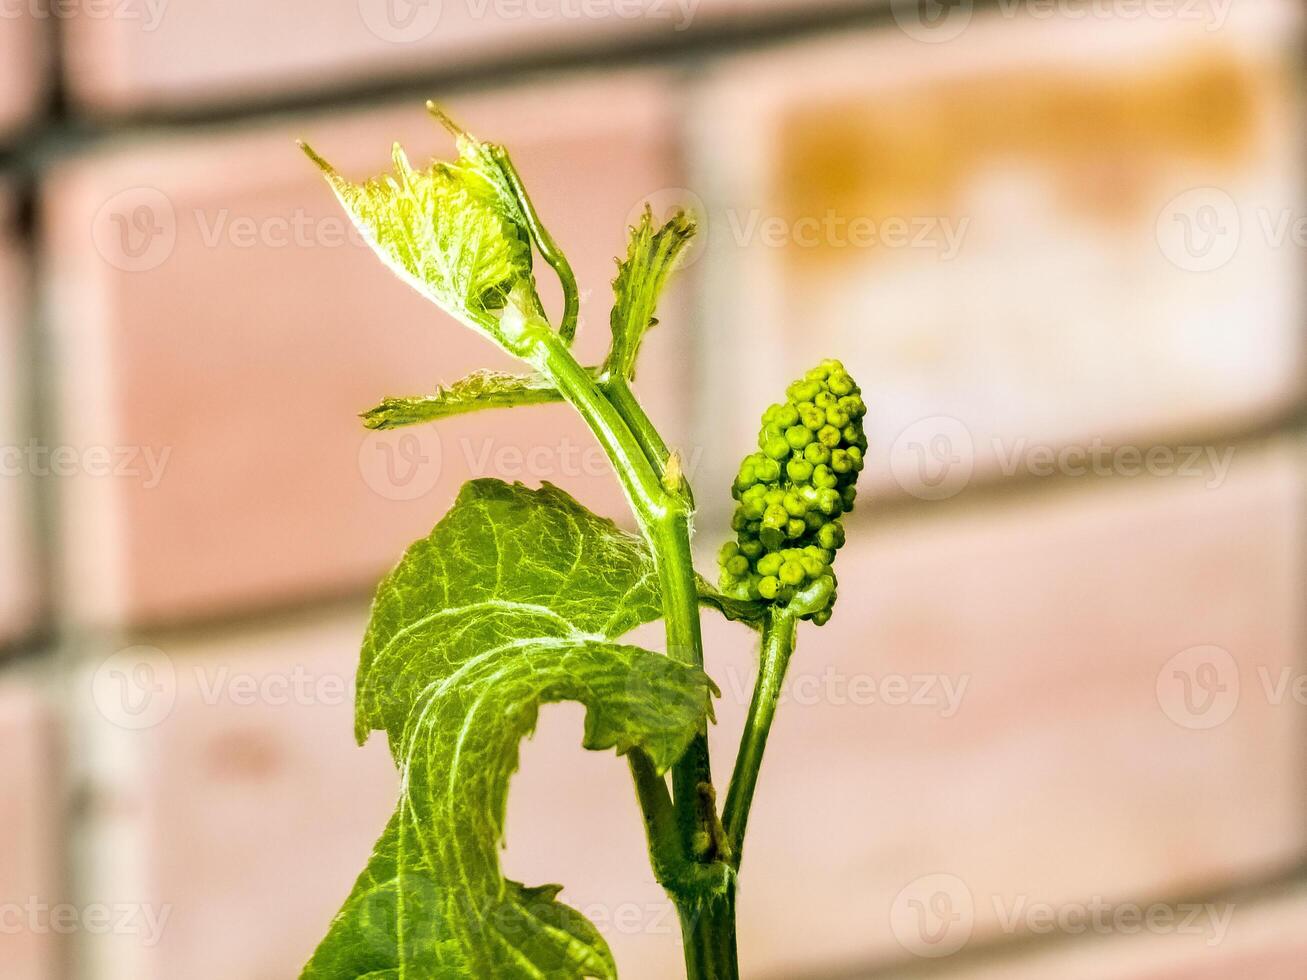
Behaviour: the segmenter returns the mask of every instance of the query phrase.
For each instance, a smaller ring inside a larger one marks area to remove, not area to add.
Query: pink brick
[[[201,642],[161,642],[161,647],[109,648],[83,672],[77,691],[92,804],[83,872],[86,892],[107,903],[139,903],[153,918],[138,917],[136,931],[86,938],[85,956],[95,976],[128,976],[145,980],[296,976],[343,902],[394,806],[398,782],[383,739],[358,749],[353,740],[352,681],[364,619],[357,615],[318,616],[315,623]],[[239,937],[239,941],[214,943],[216,935]]]
[[[423,393],[483,366],[515,369],[516,363],[441,313],[389,274],[362,244],[338,244],[345,221],[333,197],[291,140],[304,136],[348,173],[359,178],[388,169],[391,140],[402,139],[416,159],[451,152],[448,138],[416,102],[399,108],[288,119],[254,130],[131,145],[64,165],[44,189],[51,277],[61,355],[65,440],[76,446],[143,447],[128,478],[69,481],[66,505],[70,603],[92,618],[169,619],[370,586],[411,540],[427,532],[469,476],[554,481],[603,512],[625,513],[620,491],[581,423],[563,406],[473,415],[399,436],[400,459],[436,460],[387,476],[386,457],[354,416],[386,395]],[[621,74],[455,101],[449,107],[476,132],[509,144],[547,222],[571,256],[586,293],[579,348],[586,358],[599,358],[607,343],[613,257],[624,250],[624,222],[646,193],[675,181],[668,94],[662,76]],[[672,314],[652,337],[642,383],[659,396],[652,406],[672,433],[684,429],[685,397],[672,379],[687,356],[683,318]],[[161,232],[135,260],[123,252],[121,232],[137,217]],[[310,247],[278,247],[288,222],[307,223]],[[165,464],[156,486],[144,448]],[[250,229],[264,229],[252,247],[241,247]],[[618,115],[605,110],[614,99],[624,106]]]
[[[324,84],[355,83],[492,62],[523,54],[538,56],[638,38],[672,41],[685,37],[689,30],[743,20],[765,20],[803,6],[792,0],[636,0],[544,0],[524,3],[513,0],[440,0],[403,5],[386,0],[362,0],[325,7],[305,1],[269,5],[250,0],[222,3],[211,0],[164,6],[162,17],[150,12],[160,5],[140,0],[130,5],[133,17],[68,19],[64,36],[68,82],[78,104],[99,111],[152,107],[172,108],[257,97],[276,92],[320,93]],[[848,7],[853,0],[825,0],[824,7]]]
[[[1273,229],[1299,209],[1294,71],[1302,8],[1282,0],[1260,0],[1234,7],[1218,30],[1200,12],[1191,17],[1019,16],[979,10],[955,40],[931,45],[893,28],[850,34],[723,62],[715,70],[695,114],[701,165],[695,189],[708,203],[714,344],[704,352],[712,377],[747,377],[731,370],[733,354],[743,343],[760,352],[744,388],[722,383],[705,392],[704,440],[729,439],[732,453],[707,453],[708,460],[735,459],[755,439],[759,387],[778,392],[799,366],[828,355],[842,357],[868,394],[872,482],[889,493],[948,496],[977,480],[1029,472],[1034,447],[1128,443],[1260,424],[1293,405],[1301,390],[1299,251]],[[1209,270],[1179,254],[1184,216],[1227,218],[1227,206],[1243,231],[1213,243]],[[724,487],[726,469],[704,477]],[[1215,191],[1181,198],[1195,186]]]
[[[33,4],[23,3],[9,6],[0,21],[0,137],[9,134],[28,123],[45,89],[46,60],[44,47],[46,41],[44,20],[32,16]]]
[[[7,980],[55,980],[57,936],[50,930],[50,919],[41,908],[62,902],[55,847],[61,821],[55,800],[55,750],[48,711],[40,693],[26,682],[11,679],[0,683],[0,770],[5,774],[0,784],[0,906],[0,958]]]
[[[21,419],[27,395],[21,386],[28,374],[21,369],[21,333],[25,330],[28,268],[19,243],[8,232],[12,217],[12,200],[4,186],[0,184],[0,451],[4,452],[3,473],[0,477],[0,647],[19,638],[33,622],[35,599],[35,576],[32,563],[31,476],[16,453],[27,444],[26,429]]]
[[[841,605],[828,627],[802,630],[789,699],[780,709],[758,795],[741,881],[740,928],[744,973],[787,975],[812,966],[812,950],[830,967],[896,958],[913,961],[911,905],[959,883],[971,895],[967,924],[970,942],[1023,933],[1003,920],[1018,903],[1145,901],[1202,891],[1294,867],[1303,852],[1302,703],[1273,691],[1299,675],[1302,504],[1301,446],[1240,452],[1231,474],[1217,490],[1186,480],[1125,480],[917,521],[851,528],[851,543],[840,557]],[[708,667],[725,692],[713,744],[719,771],[730,757],[751,685],[752,658],[744,631],[709,622]],[[1210,716],[1184,711],[1176,664],[1203,680],[1181,652],[1206,645],[1222,648],[1216,681],[1242,685],[1236,703],[1217,702]],[[919,691],[930,704],[886,703]]]

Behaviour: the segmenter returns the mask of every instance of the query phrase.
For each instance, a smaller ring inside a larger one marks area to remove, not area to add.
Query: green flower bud
[[[841,523],[836,520],[823,525],[816,535],[817,544],[822,548],[832,551],[838,550],[844,542],[845,536]]]
[[[814,432],[821,428],[827,421],[827,413],[810,403],[805,403],[798,408],[799,419],[804,426]]]
[[[829,448],[819,442],[814,442],[807,446],[804,452],[804,460],[814,465],[828,463],[831,456],[831,452]]]
[[[842,511],[842,499],[840,493],[832,488],[826,488],[819,491],[817,497],[817,506],[821,515],[836,516]]]
[[[788,585],[798,585],[803,582],[805,575],[803,567],[798,562],[792,561],[786,561],[782,566],[779,573],[779,578],[782,583]]]
[[[786,465],[786,473],[791,483],[798,484],[805,484],[809,482],[813,471],[813,465],[803,457],[795,456]]]
[[[850,421],[850,414],[844,409],[836,405],[827,408],[824,413],[826,422],[841,429],[848,425]]]
[[[800,425],[793,425],[785,431],[785,438],[790,447],[797,450],[801,450],[813,441],[813,434],[811,430],[804,426]]]
[[[800,566],[807,577],[814,578],[823,573],[827,567],[827,563],[811,556],[805,555],[799,562]],[[733,560],[744,562],[747,566],[747,560],[743,559],[742,556],[738,556]]]
[[[807,511],[807,504],[799,494],[792,491],[785,495],[782,505],[790,517],[802,517]]]

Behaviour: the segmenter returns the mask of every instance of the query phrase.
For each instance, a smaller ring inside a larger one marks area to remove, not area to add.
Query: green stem
[[[656,879],[667,888],[672,888],[684,871],[685,853],[681,847],[673,803],[664,778],[656,773],[652,763],[644,752],[637,749],[628,754],[629,763],[645,823],[651,861]]]
[[[572,356],[565,340],[542,324],[532,332],[529,357],[585,419],[609,457],[653,554],[661,585],[668,656],[702,670],[703,656],[698,607],[698,594],[690,545],[690,504],[684,479],[669,487],[664,481],[667,450],[649,419],[624,383],[607,390]],[[736,980],[733,880],[727,875],[715,894],[708,888],[669,889],[681,915],[690,980]],[[700,734],[672,769],[672,795],[679,850],[711,878],[711,868],[727,856],[716,849],[715,814],[709,820],[703,812],[701,787],[712,787],[711,772],[706,734]],[[651,839],[651,853],[665,853],[663,818],[657,810],[657,789],[633,767],[647,827],[658,839]]]
[[[663,472],[671,452],[662,437],[636,398],[627,379],[616,375],[606,374],[600,378],[601,386],[608,398],[631,429],[648,457]],[[686,480],[682,485],[686,501],[693,507],[693,499],[690,484]]]
[[[574,273],[567,259],[539,218],[517,171],[506,153],[499,151],[496,155],[496,159],[518,202],[537,250],[558,276],[563,291],[564,308],[560,321],[558,333],[569,346],[574,337],[577,326],[579,310],[579,292]]]
[[[607,398],[593,375],[577,361],[562,338],[542,322],[532,337],[533,344],[526,357],[547,376],[565,399],[573,405],[589,426],[610,460],[638,522],[655,551],[658,545],[653,532],[669,515],[685,509],[682,501],[667,491],[661,480],[661,475],[646,455],[640,443],[618,411]]]
[[[797,618],[786,609],[774,607],[768,612],[763,628],[759,671],[724,809],[723,822],[735,867],[739,869],[748,818],[768,737],[779,699],[783,682],[796,640]]]
[[[696,904],[678,904],[685,956],[687,980],[734,980],[739,977],[736,948],[735,892],[733,882],[725,893],[709,897]]]

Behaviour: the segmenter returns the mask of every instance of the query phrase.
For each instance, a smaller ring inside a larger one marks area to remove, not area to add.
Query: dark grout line
[[[253,122],[283,114],[338,109],[364,108],[409,96],[428,97],[433,90],[453,94],[517,84],[537,76],[584,70],[624,70],[692,63],[700,59],[770,47],[848,29],[880,26],[893,18],[887,0],[853,4],[814,0],[796,9],[780,11],[747,21],[725,20],[679,34],[665,32],[597,40],[581,40],[539,52],[515,51],[509,57],[490,55],[456,67],[414,71],[393,78],[353,80],[311,91],[278,94],[271,97],[201,104],[191,108],[146,108],[115,114],[79,115],[68,99],[58,64],[47,113],[37,124],[0,142],[0,172],[37,168],[50,157],[81,151],[105,138],[160,130],[181,131],[218,124]]]
[[[317,618],[365,611],[376,587],[371,579],[365,584],[287,600],[245,604],[241,607],[123,626],[105,626],[47,623],[37,638],[25,640],[8,656],[0,650],[0,672],[12,664],[38,658],[54,644],[77,646],[106,636],[121,637],[123,644],[188,642],[310,622]],[[1016,501],[1049,501],[1055,494],[1088,496],[1135,479],[1155,486],[1181,477],[1102,475],[1083,476],[997,477],[975,484],[950,500],[928,501],[909,497],[867,500],[853,520],[862,532],[891,525],[895,528],[936,521],[939,515],[1009,506]],[[1157,441],[1149,445],[1170,446],[1214,445],[1233,448],[1236,453],[1257,452],[1278,442],[1307,437],[1307,409],[1300,409],[1243,431],[1221,435],[1197,434],[1191,439]],[[705,525],[699,529],[703,536],[725,531],[723,527]]]
[[[234,609],[224,609],[197,615],[182,616],[111,628],[108,632],[123,639],[124,646],[143,643],[157,646],[235,637],[245,633],[259,633],[305,625],[318,621],[356,614],[365,617],[384,569],[380,569],[375,578],[357,587],[347,587],[279,602],[249,603]],[[74,627],[67,629],[68,637],[76,642],[94,641],[99,630]]]

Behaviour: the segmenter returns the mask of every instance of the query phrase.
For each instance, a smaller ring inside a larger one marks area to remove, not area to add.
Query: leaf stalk
[[[741,739],[723,813],[723,822],[730,845],[733,865],[738,870],[741,859],[748,818],[758,781],[760,768],[790,659],[795,646],[798,620],[792,611],[780,606],[774,606],[769,609],[763,625],[759,673]]]

